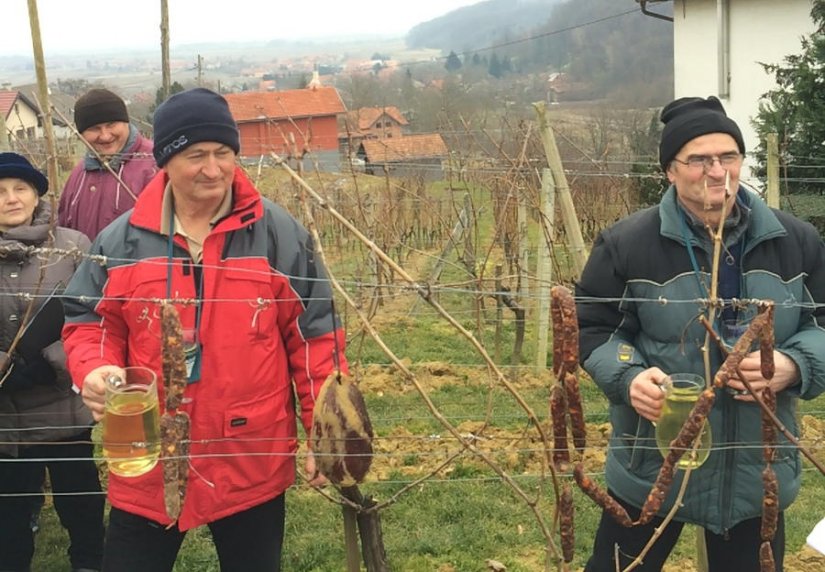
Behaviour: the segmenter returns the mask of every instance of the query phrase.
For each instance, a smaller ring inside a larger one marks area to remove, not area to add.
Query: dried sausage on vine
[[[602,507],[616,522],[622,526],[627,527],[633,526],[633,522],[625,508],[606,492],[600,488],[597,484],[584,473],[584,469],[582,463],[577,463],[573,473],[575,481],[581,490],[598,505]]]
[[[720,388],[724,386],[730,378],[736,376],[736,371],[740,363],[748,354],[753,343],[761,334],[764,329],[766,321],[769,317],[764,313],[757,315],[751,322],[744,334],[739,338],[729,353],[725,361],[716,373],[714,380],[714,385]]]
[[[567,465],[570,461],[567,432],[565,393],[560,385],[554,384],[551,392],[550,407],[554,445],[552,457],[554,466],[564,471]]]
[[[647,524],[660,510],[673,482],[676,467],[680,459],[692,446],[699,434],[715,400],[715,392],[709,388],[703,391],[676,437],[670,444],[670,449],[664,460],[654,485],[641,510],[638,524]]]
[[[164,382],[164,388],[166,395],[166,409],[174,410],[180,406],[187,381],[186,366],[185,361],[183,332],[177,307],[170,303],[162,303],[161,308],[161,324],[162,370]]]
[[[572,492],[569,484],[565,484],[560,495],[559,506],[559,525],[562,554],[565,563],[573,561],[575,550],[574,508]]]
[[[178,411],[173,414],[167,411],[161,417],[160,423],[161,441],[161,460],[164,489],[164,502],[167,514],[173,521],[178,519],[185,497],[189,469],[190,417],[184,412]]]
[[[582,455],[586,445],[586,426],[584,417],[582,401],[577,376],[572,373],[567,373],[564,378],[564,387],[566,395],[568,412],[570,419],[572,437],[575,449]]]
[[[761,374],[764,379],[771,380],[775,374],[774,351],[775,342],[774,325],[774,308],[773,304],[769,304],[762,310],[766,317],[764,325],[761,332],[760,341],[760,358]]]
[[[558,380],[563,378],[563,374],[575,372],[578,367],[579,353],[579,331],[574,298],[572,292],[564,286],[554,286],[551,290],[551,316],[555,319],[560,319],[560,326],[554,323],[553,327],[554,339],[554,372]],[[558,355],[556,340],[560,339],[560,355]]]
[[[775,572],[776,568],[772,552],[771,542],[765,541],[760,545],[760,572]]]
[[[777,437],[776,428],[770,416],[763,410],[761,412],[761,423],[763,447],[763,455],[766,462],[769,463],[774,462],[776,441]],[[764,404],[770,411],[776,412],[776,396],[770,386],[766,386],[761,393],[761,397]]]
[[[553,345],[553,370],[554,374],[558,379],[561,373],[563,362],[563,317],[557,293],[554,294],[555,288],[551,289],[551,303],[550,307],[552,332],[553,337],[552,341]]]
[[[761,531],[761,540],[770,542],[774,537],[777,526],[779,509],[778,490],[778,484],[776,475],[769,464],[763,471],[762,476],[764,492],[762,508]]]
[[[166,410],[160,419],[161,445],[161,459],[164,489],[164,503],[168,516],[175,521],[180,516],[185,495],[189,468],[190,418],[185,412],[175,411],[181,404],[187,381],[182,328],[178,311],[172,303],[163,303],[161,307],[161,336],[162,368],[166,398]]]

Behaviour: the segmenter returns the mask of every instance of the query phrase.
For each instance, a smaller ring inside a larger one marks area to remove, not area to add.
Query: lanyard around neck
[[[692,243],[692,234],[688,226],[686,218],[687,214],[680,208],[679,207],[682,235],[686,249],[689,256],[694,275],[696,279],[700,294],[702,294],[707,298],[709,298],[709,293],[707,287],[702,281],[702,277],[694,251]]]
[[[175,216],[173,210],[169,217],[168,240],[167,280],[166,291],[166,298],[171,300],[172,286],[172,281],[174,258],[174,254]],[[198,298],[202,298],[203,284],[203,274],[202,269],[198,271],[193,270],[195,275],[196,289]],[[201,314],[202,304],[199,299],[195,304],[195,330],[198,336],[201,319]],[[193,260],[193,266],[195,265]]]

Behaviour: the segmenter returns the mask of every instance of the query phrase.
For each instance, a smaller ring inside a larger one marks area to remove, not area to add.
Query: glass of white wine
[[[151,369],[143,367],[125,367],[120,375],[110,376],[106,389],[102,441],[103,454],[107,460],[110,473],[126,477],[140,476],[150,471],[157,464],[160,451],[159,426],[159,411],[156,374]]]
[[[667,456],[671,447],[671,443],[677,436],[705,387],[705,381],[702,376],[688,373],[677,373],[667,376],[662,384],[665,395],[665,402],[660,417],[656,423],[655,434],[657,445],[663,457]],[[678,468],[697,468],[703,464],[709,455],[712,443],[711,428],[706,421],[701,433],[700,443],[694,452],[693,443],[687,447],[678,464]]]

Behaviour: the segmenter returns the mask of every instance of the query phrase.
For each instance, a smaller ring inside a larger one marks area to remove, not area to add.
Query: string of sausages
[[[713,406],[716,394],[713,388],[707,388],[701,394],[676,437],[672,442],[652,488],[641,510],[639,519],[634,522],[625,508],[585,474],[582,463],[576,463],[573,472],[574,480],[582,491],[620,525],[626,527],[647,524],[658,514],[673,483],[677,465],[684,454],[689,451],[702,429]],[[774,305],[766,302],[760,306],[760,311],[730,351],[714,377],[713,384],[715,388],[723,388],[730,379],[736,376],[741,362],[749,353],[754,343],[759,340],[761,376],[770,381],[776,372],[773,356],[775,342],[774,333]],[[779,508],[777,479],[771,465],[775,457],[776,429],[769,415],[762,411],[762,435],[766,465],[762,475],[764,489],[760,552],[759,556],[761,572],[776,572],[771,545],[777,527]],[[567,384],[567,353],[571,347],[564,338],[570,331],[565,326],[568,290],[557,287],[552,292],[551,315],[554,321],[554,373]],[[761,397],[772,412],[776,410],[776,398],[770,387],[765,387]],[[560,407],[554,404],[558,392],[554,389],[551,398],[551,413]],[[554,418],[554,437],[557,424]],[[573,420],[573,408],[569,412]],[[557,448],[561,440],[555,440]],[[556,336],[563,336],[557,342]]]
[[[186,412],[179,411],[187,381],[183,332],[178,309],[172,303],[161,303],[162,369],[166,399],[164,412],[160,420],[161,446],[161,459],[164,488],[164,503],[168,515],[174,522],[179,518],[184,501],[189,469],[190,418]]]
[[[763,446],[763,454],[766,464],[762,477],[764,491],[762,507],[760,559],[760,572],[775,572],[776,567],[773,556],[771,544],[776,532],[779,511],[778,484],[777,478],[772,466],[775,456],[775,448],[777,436],[775,427],[768,414],[763,411],[761,419]],[[776,409],[776,397],[770,387],[766,387],[763,391],[761,396],[763,401],[773,413]]]
[[[575,301],[572,293],[568,288],[558,285],[551,289],[551,311],[553,354],[553,372],[556,381],[552,387],[550,399],[550,413],[553,435],[553,446],[552,461],[557,470],[564,472],[569,471],[570,456],[567,427],[569,423],[574,447],[579,455],[583,455],[586,444],[586,428],[577,372],[579,359],[579,333]],[[568,484],[563,486],[559,500],[559,532],[564,562],[569,563],[573,560],[575,540],[572,492]],[[580,462],[576,466],[580,476],[585,478]]]

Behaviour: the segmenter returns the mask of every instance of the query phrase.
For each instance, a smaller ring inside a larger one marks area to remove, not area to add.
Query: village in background
[[[428,179],[439,179],[452,153],[467,154],[467,136],[457,137],[460,123],[467,133],[481,128],[501,130],[504,124],[532,118],[532,102],[544,101],[553,106],[576,108],[579,115],[605,115],[609,109],[644,109],[664,104],[672,94],[671,27],[636,13],[633,1],[601,25],[620,30],[612,39],[600,33],[597,22],[612,3],[594,2],[583,10],[572,11],[574,3],[551,0],[511,3],[494,0],[462,9],[414,27],[405,38],[370,38],[323,41],[274,41],[263,43],[209,43],[171,47],[171,92],[201,85],[225,94],[242,133],[242,160],[251,164],[276,153],[282,156],[307,155],[310,167],[332,172],[353,169],[370,174],[408,174],[407,163],[425,167]],[[162,100],[160,55],[155,51],[124,51],[104,46],[97,53],[46,54],[49,94],[62,174],[85,152],[72,129],[74,100],[92,87],[106,87],[120,94],[127,102],[131,118],[150,137],[152,111]],[[31,156],[42,167],[44,154],[32,57],[0,56],[0,111],[8,133],[6,146]],[[634,53],[644,54],[629,70],[610,61],[623,41],[636,35]],[[607,150],[595,148],[595,157]]]
[[[200,85],[223,93],[238,124],[241,137],[240,159],[259,190],[316,229],[330,269],[350,299],[340,305],[351,369],[367,399],[377,438],[375,458],[365,490],[380,500],[387,548],[396,570],[497,570],[485,556],[501,558],[512,572],[546,570],[553,489],[547,485],[533,410],[546,422],[551,373],[547,368],[550,285],[573,283],[598,232],[629,213],[658,202],[667,184],[657,158],[660,108],[675,97],[717,95],[742,129],[749,151],[744,179],[756,193],[771,185],[771,173],[760,166],[771,153],[753,123],[764,94],[776,88],[775,77],[763,67],[800,51],[800,36],[814,32],[810,0],[487,0],[413,27],[405,37],[171,46],[171,93]],[[125,98],[133,122],[151,138],[152,112],[164,100],[160,51],[127,51],[105,46],[93,54],[45,54],[59,172],[54,192],[85,151],[73,126],[74,101],[92,87],[107,87]],[[0,55],[0,148],[21,152],[45,171],[48,160],[32,57]],[[289,492],[293,514],[314,514],[291,525],[284,560],[289,570],[332,570],[344,560],[339,506],[299,487]],[[825,505],[819,474],[806,470],[802,497],[788,514],[788,572],[810,572],[824,567],[822,558],[802,546]],[[605,395],[583,375],[588,435],[585,466],[595,474],[603,470],[609,425]],[[188,536],[179,570],[213,570],[216,561],[207,532]],[[583,565],[599,516],[594,504],[578,496],[576,565]],[[821,193],[783,195],[782,207],[825,230]],[[825,415],[816,402],[804,402],[801,414],[806,444],[822,456],[825,446]],[[822,185],[805,156],[789,157],[808,174],[797,178],[774,169],[773,185]],[[692,539],[678,546],[671,570],[696,571]],[[59,570],[61,555],[38,544],[39,570]],[[62,532],[53,510],[45,510],[41,537],[56,538]]]

